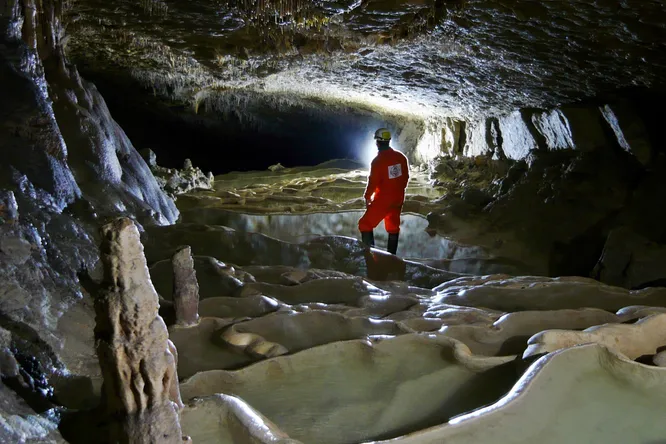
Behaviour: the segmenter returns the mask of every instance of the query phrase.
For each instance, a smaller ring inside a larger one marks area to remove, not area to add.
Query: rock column
[[[194,263],[189,245],[179,248],[172,258],[173,274],[174,278],[173,283],[173,298],[176,315],[176,324],[185,326],[196,324],[199,318],[198,314],[199,292],[199,288],[194,267]]]
[[[97,352],[104,380],[102,392],[103,402],[111,419],[110,442],[138,444],[157,443],[163,444],[180,443],[189,438],[183,438],[179,421],[179,410],[182,406],[177,381],[175,349],[169,340],[166,325],[158,314],[158,296],[151,282],[138,231],[131,219],[121,218],[103,226],[101,255],[104,267],[104,279],[102,287],[95,300],[96,320],[95,335]]]

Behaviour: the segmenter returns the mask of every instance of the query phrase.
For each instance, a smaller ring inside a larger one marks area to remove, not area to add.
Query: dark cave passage
[[[372,145],[372,135],[377,128],[392,125],[372,115],[360,115],[348,110],[330,111],[313,104],[312,108],[295,107],[284,110],[262,108],[261,104],[242,110],[243,114],[208,111],[202,106],[197,114],[181,105],[169,106],[138,85],[119,84],[113,79],[81,71],[93,82],[104,97],[111,113],[137,149],[149,148],[156,152],[159,166],[180,169],[186,157],[205,172],[211,171],[216,175],[236,171],[264,170],[278,163],[286,167],[312,166],[334,159],[366,160],[368,147]]]

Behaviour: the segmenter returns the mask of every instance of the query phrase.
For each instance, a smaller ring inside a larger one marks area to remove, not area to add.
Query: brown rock
[[[96,346],[103,377],[102,399],[111,420],[110,437],[112,442],[125,443],[183,443],[183,438],[179,421],[180,396],[177,387],[175,348],[169,343],[167,329],[162,319],[158,314],[158,296],[151,283],[137,228],[129,218],[120,218],[102,227],[103,240],[101,250],[104,269],[104,279],[102,287],[95,300],[96,322],[95,332]]]
[[[179,248],[172,258],[173,273],[173,298],[176,315],[176,323],[182,325],[192,325],[197,323],[199,318],[198,312],[199,294],[199,289],[190,246],[186,246]]]
[[[406,265],[403,260],[395,256],[379,250],[371,250],[369,249],[365,251],[364,257],[367,270],[367,277],[372,280],[380,281],[399,280],[404,280],[406,271]]]

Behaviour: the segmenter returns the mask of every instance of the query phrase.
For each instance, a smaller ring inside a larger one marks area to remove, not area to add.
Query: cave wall
[[[550,109],[522,109],[503,115],[461,120],[456,128],[461,134],[458,145],[441,145],[432,175],[435,183],[466,182],[463,194],[450,193],[447,204],[428,215],[432,229],[461,243],[482,246],[495,254],[533,267],[534,273],[553,276],[590,276],[611,284],[624,281],[631,289],[650,281],[625,276],[628,270],[643,269],[653,282],[661,272],[658,260],[650,263],[643,259],[641,239],[657,252],[666,241],[666,210],[659,203],[666,199],[666,190],[663,179],[666,169],[663,125],[666,120],[662,105],[664,97],[652,90],[622,91]],[[474,183],[475,168],[486,168],[486,180]],[[623,249],[616,247],[622,236],[631,240]],[[454,134],[445,123],[442,130]],[[618,229],[623,235],[613,236]]]
[[[600,148],[621,149],[630,154],[644,166],[650,164],[656,152],[662,152],[658,125],[664,122],[666,116],[658,105],[661,99],[656,96],[650,100],[653,111],[645,118],[645,98],[637,94],[632,97],[622,96],[605,99],[601,97],[595,100],[548,109],[521,109],[501,116],[485,116],[463,119],[447,119],[440,123],[443,136],[438,155],[453,156],[462,154],[469,157],[481,155],[516,160],[526,159],[533,151],[572,150],[589,151]]]
[[[68,64],[60,45],[60,1],[0,0],[0,143],[3,159],[0,163],[0,318],[4,340],[0,346],[0,358],[17,363],[10,373],[2,366],[3,382],[11,386],[33,409],[45,411],[54,392],[51,380],[75,377],[79,369],[95,362],[91,330],[94,316],[88,295],[80,288],[78,275],[83,269],[95,274],[99,260],[97,227],[104,220],[122,215],[133,218],[142,226],[171,224],[179,215],[174,203],[158,186],[147,165],[110,115],[102,98],[93,85],[82,80],[74,67]],[[3,442],[17,442],[21,439],[47,440],[54,431],[42,423],[38,428],[27,414],[21,417],[27,423],[23,431],[0,420],[0,437]],[[8,404],[4,396],[0,408],[0,416],[12,415],[13,411],[4,409]]]

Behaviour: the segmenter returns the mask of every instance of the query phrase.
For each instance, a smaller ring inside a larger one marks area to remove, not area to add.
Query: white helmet
[[[391,135],[390,131],[386,128],[379,128],[375,133],[374,137],[376,140],[385,141],[390,141],[391,139]]]

